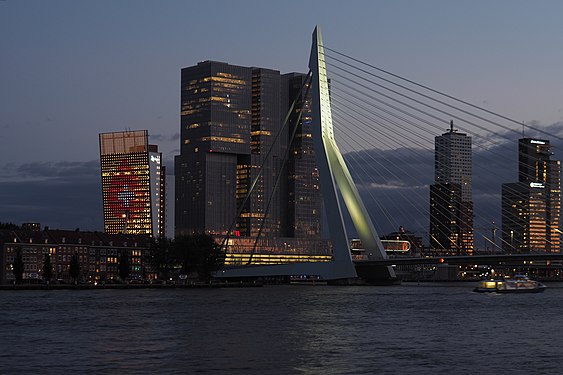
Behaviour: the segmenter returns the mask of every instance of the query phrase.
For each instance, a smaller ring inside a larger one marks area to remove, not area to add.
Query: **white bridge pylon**
[[[309,65],[312,75],[311,87],[312,97],[312,135],[317,163],[321,181],[321,188],[333,249],[332,262],[308,262],[261,266],[248,266],[220,271],[216,276],[223,277],[289,276],[296,275],[316,275],[326,280],[332,280],[356,278],[357,275],[350,251],[351,245],[345,227],[338,195],[339,191],[364,247],[367,260],[379,260],[388,259],[381,242],[337,145],[334,136],[330,98],[322,39],[320,29],[316,26],[313,36]],[[378,275],[383,278],[395,279],[395,273],[390,265],[384,269],[385,275]]]
[[[317,25],[314,32],[309,67],[312,73],[312,93],[313,99],[312,128],[315,151],[321,182],[321,187],[333,249],[333,260],[338,263],[348,263],[353,266],[350,250],[350,242],[346,232],[338,195],[339,191],[363,245],[367,260],[377,260],[388,259],[383,246],[336,143],[333,129],[330,96],[321,31]],[[388,267],[389,278],[395,277],[392,267]]]

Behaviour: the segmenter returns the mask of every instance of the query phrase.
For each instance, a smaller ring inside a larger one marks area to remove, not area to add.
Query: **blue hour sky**
[[[152,143],[158,144],[168,164],[178,151],[180,68],[210,59],[241,65],[267,67],[285,72],[296,71],[306,72],[312,32],[317,23],[322,27],[325,45],[417,81],[519,120],[546,126],[563,121],[563,2],[557,1],[362,1],[154,1],[132,0],[110,1],[2,0],[0,6],[0,221],[39,221],[52,227],[102,230],[98,145],[98,133],[131,129],[148,129]]]

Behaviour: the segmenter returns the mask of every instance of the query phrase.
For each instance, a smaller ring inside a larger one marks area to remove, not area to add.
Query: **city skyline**
[[[172,156],[178,154],[178,85],[180,68],[208,58],[249,66],[265,66],[282,71],[303,71],[306,64],[313,22],[307,20],[290,32],[274,36],[276,48],[265,42],[269,40],[246,28],[233,35],[247,37],[250,45],[225,38],[225,26],[221,20],[217,21],[217,33],[198,43],[191,39],[185,43],[187,51],[179,51],[171,46],[178,36],[170,31],[161,34],[162,40],[150,34],[154,27],[143,28],[143,22],[153,8],[143,1],[133,13],[139,16],[127,33],[119,23],[127,13],[124,5],[115,7],[106,21],[108,28],[96,29],[93,24],[106,12],[108,7],[86,3],[85,10],[65,2],[45,4],[8,1],[0,3],[0,27],[4,35],[13,35],[13,40],[5,41],[9,54],[2,64],[1,76],[3,84],[0,94],[5,106],[0,112],[3,168],[2,185],[4,221],[41,221],[46,225],[65,228],[78,226],[84,229],[100,229],[101,200],[99,183],[92,187],[92,176],[99,176],[95,138],[85,135],[131,128],[147,128],[152,136],[150,141],[161,146],[166,164],[170,166]],[[363,3],[377,18],[407,12],[410,23],[401,24],[404,34],[392,37],[384,32],[389,23],[358,25],[350,30],[333,21],[338,13],[366,19],[359,6],[346,9],[335,3],[325,5],[319,19],[324,27],[326,43],[416,80],[429,83],[435,87],[527,122],[537,121],[540,126],[554,125],[555,133],[560,135],[562,115],[557,93],[563,85],[557,82],[557,70],[562,58],[556,47],[555,28],[558,4],[550,3],[551,11],[526,12],[528,5],[520,3],[479,4],[471,9],[449,5],[445,2],[431,2],[453,17],[431,24],[414,16],[417,5],[404,2],[396,5]],[[146,45],[160,52],[141,56],[132,48],[120,50],[135,31],[140,31]],[[516,43],[523,30],[516,32],[506,21],[507,11],[514,16],[530,15],[524,28],[531,33]],[[488,53],[486,61],[479,61],[475,52],[486,46],[499,45],[500,39],[503,47]],[[415,64],[406,59],[407,52],[415,54],[424,48],[432,47]],[[472,22],[480,25],[492,40],[470,33]],[[55,206],[61,207],[63,214],[54,222],[45,215]],[[157,12],[164,19],[154,21],[156,25],[178,12],[171,7]],[[541,75],[525,76],[532,61],[542,67]],[[38,18],[42,11],[59,16],[60,26],[55,28],[49,17]],[[180,9],[193,10],[192,14],[207,11],[205,4],[195,7],[177,5]],[[225,3],[219,12],[241,14],[246,2],[236,11]],[[85,203],[79,216],[70,214],[78,201]],[[71,126],[73,138],[67,139],[56,135]],[[41,27],[51,31],[46,46],[42,43]],[[448,57],[456,59],[454,64],[445,63],[438,69],[435,63]],[[66,194],[45,199],[46,191],[58,190]],[[265,45],[271,53],[256,53],[253,45]],[[33,88],[33,101],[25,100],[28,87]],[[541,19],[544,25],[541,31],[531,27]],[[69,37],[67,30],[77,26],[76,35]],[[272,5],[277,12],[289,15],[289,11]],[[525,46],[535,54],[520,55]],[[304,5],[304,11],[312,9],[318,2]],[[18,45],[37,46],[23,51]],[[448,26],[453,28],[446,36],[442,31]],[[30,26],[30,21],[35,27],[25,31],[21,27]],[[79,27],[75,20],[80,18],[85,24]],[[480,13],[482,7],[487,7],[487,16]],[[277,15],[260,22],[273,22]],[[539,99],[544,91],[549,100]],[[27,209],[25,218],[17,215]],[[545,48],[551,40],[554,48]],[[500,23],[508,29],[497,28]],[[499,93],[505,89],[512,94]],[[370,45],[368,54],[364,45]],[[21,106],[33,102],[34,106]]]

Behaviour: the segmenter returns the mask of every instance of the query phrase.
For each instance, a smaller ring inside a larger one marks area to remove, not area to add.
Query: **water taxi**
[[[474,292],[485,293],[489,292],[502,293],[542,293],[546,288],[546,286],[540,282],[532,280],[525,276],[518,275],[513,278],[509,278],[500,280],[486,280],[480,281],[479,285],[473,290]]]

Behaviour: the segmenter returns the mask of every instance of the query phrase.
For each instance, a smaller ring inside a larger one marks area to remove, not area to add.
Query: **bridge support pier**
[[[371,285],[391,285],[400,284],[401,280],[396,276],[392,266],[384,265],[363,264],[359,261],[355,262],[355,266],[356,272],[359,278],[365,283]]]

